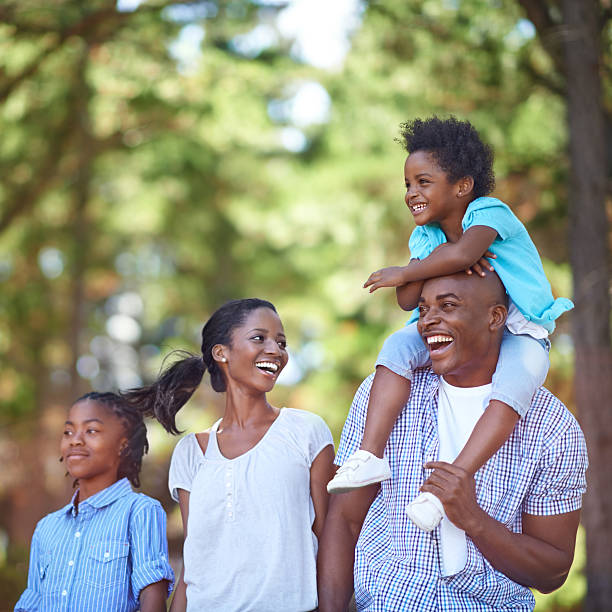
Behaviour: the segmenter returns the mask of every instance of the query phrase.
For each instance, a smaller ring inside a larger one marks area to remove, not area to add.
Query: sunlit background
[[[68,501],[71,487],[58,460],[58,443],[66,408],[85,391],[126,389],[152,380],[171,349],[198,350],[201,327],[213,310],[229,298],[258,296],[275,302],[288,334],[290,361],[270,399],[275,403],[313,411],[324,417],[338,439],[354,390],[371,369],[383,338],[406,321],[389,290],[369,295],[361,286],[373,269],[408,261],[407,243],[413,224],[403,202],[403,151],[397,139],[400,123],[418,116],[453,114],[471,120],[496,151],[497,196],[505,200],[528,227],[542,255],[555,295],[572,295],[566,236],[568,181],[566,109],[558,74],[520,2],[512,0],[384,0],[368,3],[355,0],[207,0],[188,3],[132,0],[77,2],[5,2],[0,7],[0,269],[0,419],[0,602],[14,603],[24,585],[29,541],[37,519]],[[161,500],[168,513],[171,551],[176,562],[181,546],[180,516],[166,489],[168,459],[176,440],[151,422],[142,490]],[[553,337],[552,366],[546,385],[572,409],[573,346],[567,314]],[[219,416],[223,402],[205,382],[177,419],[184,431],[204,430]],[[538,597],[538,610],[577,609],[585,591],[582,532],[573,571],[562,591]]]

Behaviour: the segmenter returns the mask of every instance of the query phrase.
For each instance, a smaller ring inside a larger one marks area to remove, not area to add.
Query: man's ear
[[[463,197],[469,194],[473,191],[474,185],[474,180],[472,176],[467,176],[460,179],[457,183],[457,197]]]
[[[503,328],[505,325],[507,317],[507,308],[502,304],[496,304],[491,307],[489,313],[490,316],[489,327],[491,331],[496,331]]]

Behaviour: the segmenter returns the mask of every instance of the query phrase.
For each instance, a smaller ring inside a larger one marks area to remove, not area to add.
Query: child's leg
[[[464,447],[452,464],[464,469],[472,475],[489,460],[510,436],[519,418],[525,415],[529,408],[534,394],[544,382],[549,368],[548,350],[543,346],[548,341],[539,341],[527,335],[514,335],[505,330],[497,366],[492,381],[491,401],[476,425]],[[407,507],[407,513],[419,527],[428,531],[435,528],[442,516],[438,507],[427,505],[426,497],[422,494]]]
[[[418,332],[415,324],[410,324],[387,338],[376,361],[376,371],[370,392],[364,432],[360,449],[349,458],[328,485],[328,491],[332,493],[343,492],[385,480],[391,476],[388,463],[383,457],[384,449],[396,420],[409,398],[413,369],[426,365],[429,361],[429,353]]]
[[[473,474],[488,461],[510,436],[518,419],[527,413],[534,395],[545,380],[549,367],[548,349],[543,346],[548,341],[539,341],[527,335],[515,335],[505,330],[501,346],[497,367],[492,380],[492,391],[490,403],[475,427],[468,441],[456,459],[454,464]]]
[[[385,447],[396,420],[409,398],[413,370],[429,364],[429,353],[417,329],[415,322],[394,333],[385,340],[376,362],[376,372],[370,392],[364,432],[360,448],[382,458]]]

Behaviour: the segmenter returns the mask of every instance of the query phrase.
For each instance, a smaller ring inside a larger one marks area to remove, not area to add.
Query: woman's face
[[[272,389],[280,373],[288,361],[285,333],[280,319],[277,313],[268,308],[263,307],[252,311],[247,317],[242,325],[233,329],[230,346],[223,346],[223,354],[226,359],[228,380],[228,384],[237,383],[250,387],[259,392],[266,392]]]

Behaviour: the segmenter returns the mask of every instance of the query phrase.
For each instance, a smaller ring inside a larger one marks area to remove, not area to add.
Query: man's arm
[[[379,489],[379,485],[371,485],[351,492],[332,496],[330,501],[328,513],[319,545],[317,569],[319,608],[319,612],[346,612],[353,590],[353,572],[355,547],[367,512]]]
[[[518,583],[546,593],[559,588],[565,581],[573,560],[576,536],[580,515],[580,510],[555,515],[541,516],[522,514],[522,533],[515,533],[483,511],[476,501],[474,479],[462,468],[443,462],[431,462],[425,466],[436,470],[421,489],[435,494],[442,501],[448,519],[469,535],[484,557],[499,571]]]

